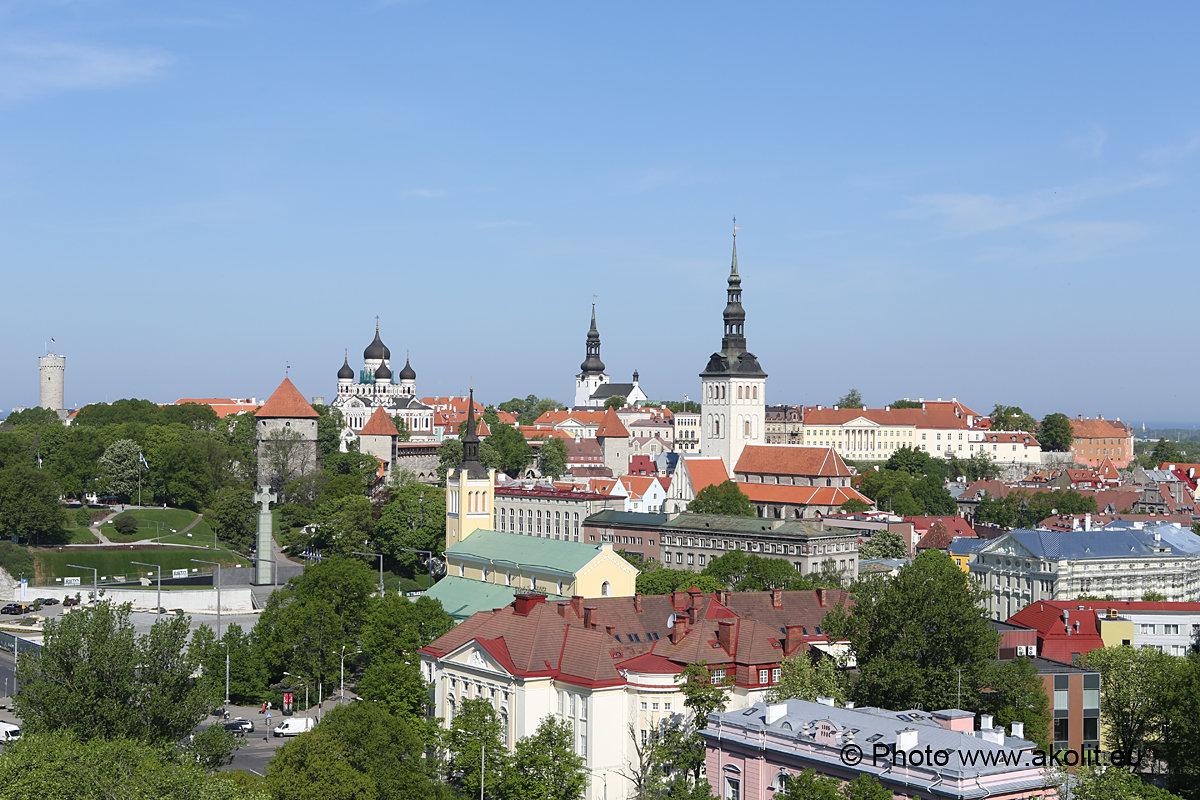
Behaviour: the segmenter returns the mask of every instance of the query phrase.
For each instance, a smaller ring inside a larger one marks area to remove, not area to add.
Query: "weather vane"
[[[733,235],[735,238],[740,227],[736,225],[736,216],[734,216],[733,219]]]

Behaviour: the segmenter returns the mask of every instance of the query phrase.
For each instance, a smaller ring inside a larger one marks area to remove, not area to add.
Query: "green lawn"
[[[104,550],[84,551],[33,551],[38,585],[62,585],[53,580],[57,577],[81,576],[85,585],[91,581],[91,570],[81,570],[66,566],[72,564],[97,568],[102,581],[105,576],[123,575],[129,580],[135,579],[138,571],[154,573],[154,569],[130,565],[131,560],[162,565],[165,576],[172,569],[196,568],[202,571],[212,569],[207,565],[193,563],[190,559],[197,558],[220,562],[224,565],[249,564],[245,559],[227,550],[203,551],[192,548],[141,550],[133,551],[125,549],[112,548]]]
[[[205,519],[201,518],[187,533],[177,533],[164,536],[159,540],[165,544],[183,544],[197,546],[211,546],[214,541],[214,533],[211,527]],[[182,530],[178,526],[175,530]]]
[[[123,517],[134,517],[138,523],[137,533],[128,536],[117,533],[116,528],[111,522],[103,526],[104,535],[112,542],[127,543],[162,537],[172,536],[171,530],[181,530],[197,519],[197,514],[188,510],[169,508],[165,509],[139,509],[127,511],[114,518],[112,522]],[[211,541],[212,532],[205,522],[200,522],[194,530],[195,537],[206,534]]]
[[[100,542],[93,532],[93,529],[86,527],[75,527],[73,528],[68,528],[68,532],[69,536],[68,543],[73,544],[96,544]]]

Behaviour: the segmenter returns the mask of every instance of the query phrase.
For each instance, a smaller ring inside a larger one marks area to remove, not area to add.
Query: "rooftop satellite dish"
[[[667,628],[673,628],[675,625],[677,617],[675,613],[673,613],[668,617],[667,624]]]

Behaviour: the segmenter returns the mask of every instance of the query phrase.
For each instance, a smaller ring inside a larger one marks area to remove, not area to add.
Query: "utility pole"
[[[383,565],[383,555],[380,553],[371,553],[355,551],[350,551],[355,554],[374,557],[378,557],[379,561],[379,577],[380,597],[384,597]]]

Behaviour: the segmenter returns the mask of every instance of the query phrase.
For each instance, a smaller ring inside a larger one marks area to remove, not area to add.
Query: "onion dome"
[[[385,362],[374,370],[374,377],[376,381],[383,380],[392,380],[392,372]]]
[[[377,360],[390,359],[390,350],[382,343],[379,333],[378,320],[377,322],[375,336],[372,342],[364,351],[364,359],[371,360]]]
[[[350,366],[348,363],[348,352],[344,359],[344,364],[338,371],[337,376],[339,380],[343,380],[347,379],[352,380],[355,376],[354,370]]]
[[[415,381],[416,377],[417,377],[415,371],[411,366],[407,357],[406,358],[406,362],[399,374],[399,379],[402,380]]]

